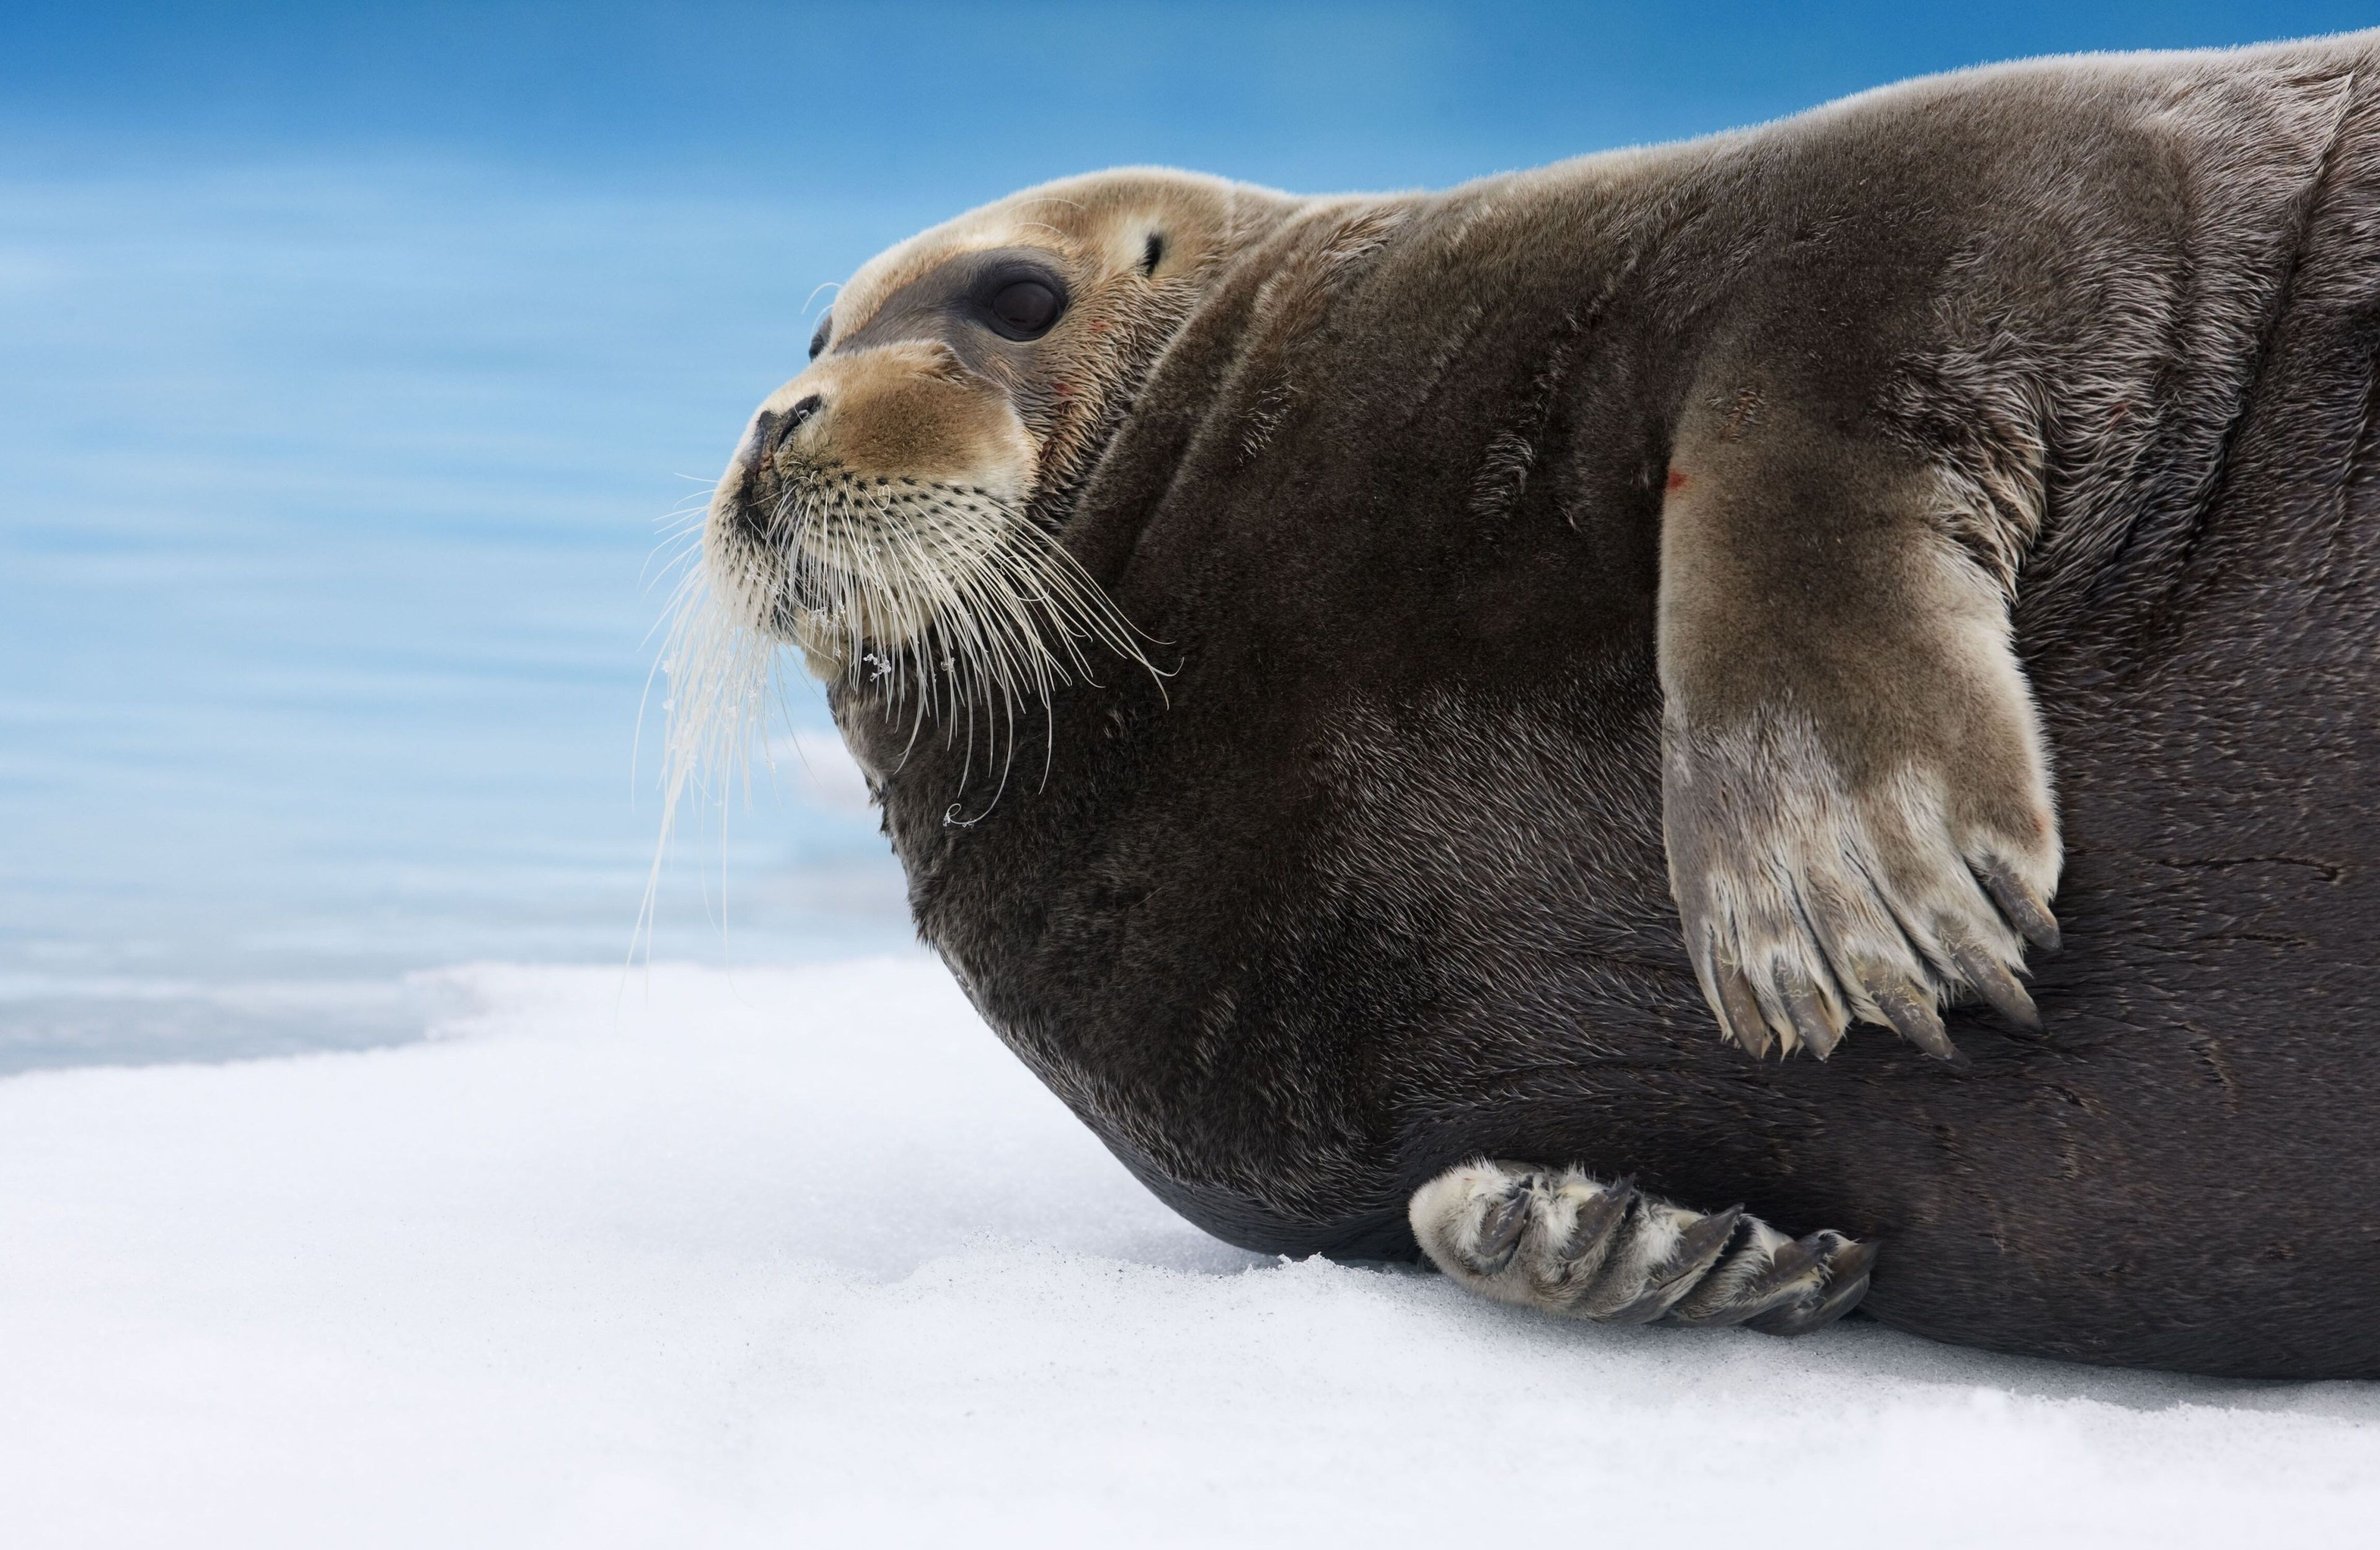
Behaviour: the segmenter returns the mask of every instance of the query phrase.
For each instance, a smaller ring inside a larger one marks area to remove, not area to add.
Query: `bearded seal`
[[[1110,173],[1031,189],[892,248],[837,294],[804,369],[752,418],[703,527],[707,587],[675,658],[680,699],[719,704],[788,640],[821,678],[907,875],[915,920],[994,1029],[1156,1193],[1213,1233],[1269,1252],[1426,1256],[1483,1293],[1578,1318],[1812,1328],[1851,1307],[1927,1336],[2012,1351],[2241,1375],[2380,1375],[2380,1147],[2374,641],[2379,640],[2380,33],[2255,50],[2030,62],[1903,84],[1749,132],[1584,159],[1427,194],[1305,199],[1164,170]],[[1908,1041],[1842,1037],[1860,1020]]]

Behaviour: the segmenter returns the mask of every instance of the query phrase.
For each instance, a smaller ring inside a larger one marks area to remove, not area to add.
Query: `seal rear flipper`
[[[1735,1207],[1706,1216],[1644,1194],[1628,1180],[1602,1183],[1576,1169],[1547,1169],[1481,1159],[1448,1169],[1415,1193],[1408,1208],[1414,1232],[1427,1256],[1449,1276],[1485,1297],[1577,1319],[1608,1324],[1672,1323],[1696,1326],[1746,1326],[1772,1334],[1799,1334],[1828,1324],[1856,1305],[1865,1290],[1877,1248],[1827,1230],[1794,1240]]]

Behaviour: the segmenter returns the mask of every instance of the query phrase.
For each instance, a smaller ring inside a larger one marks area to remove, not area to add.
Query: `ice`
[[[33,1072],[0,1083],[0,1540],[12,1546],[1402,1544],[1519,1532],[1564,1546],[1688,1542],[1774,1545],[2355,1543],[2380,1508],[2380,1394],[2368,1385],[2238,1385],[1985,1357],[1859,1326],[1790,1343],[1744,1333],[1574,1327],[1478,1302],[1424,1273],[1256,1257],[1208,1240],[1150,1200],[978,1023],[937,965],[909,958],[773,970],[469,967],[441,977],[467,1011],[423,1044],[227,1064]]]

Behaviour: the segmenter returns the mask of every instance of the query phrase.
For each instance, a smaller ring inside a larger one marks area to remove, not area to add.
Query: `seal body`
[[[2380,834],[2374,834],[2380,562],[2380,45],[2369,35],[2260,51],[2047,62],[1912,83],[1741,136],[1583,161],[1430,194],[1276,210],[1181,316],[1053,524],[1059,539],[1146,636],[1160,679],[1116,659],[1019,711],[1012,759],[994,769],[942,713],[895,713],[866,672],[838,675],[830,699],[881,802],[918,922],[993,1027],[1152,1190],[1208,1231],[1268,1252],[1408,1255],[1407,1197],[1451,1166],[1484,1154],[1628,1174],[1671,1197],[1884,1241],[1865,1308],[1898,1327],[2007,1350],[2240,1375],[2380,1375]],[[1665,508],[1682,420],[1763,414],[1766,362],[1828,381],[1834,427],[1930,450],[1990,502],[2031,500],[2036,526],[2006,553],[2015,642],[2057,773],[2065,948],[2037,963],[2038,1032],[1954,1009],[1955,1066],[1884,1039],[1851,1039],[1827,1061],[1755,1062],[1713,1037],[1672,903],[1662,835],[1663,685],[1656,666]]]

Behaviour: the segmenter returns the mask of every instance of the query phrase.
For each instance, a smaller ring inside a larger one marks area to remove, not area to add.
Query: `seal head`
[[[1088,468],[1130,409],[1134,392],[1222,265],[1293,201],[1218,178],[1135,168],[1052,183],[986,206],[899,245],[867,263],[841,291],[811,343],[812,364],[760,405],[714,494],[704,529],[704,566],[719,607],[750,631],[799,646],[818,677],[872,683],[889,706],[966,718],[1047,701],[1053,685],[1085,672],[1085,640],[1136,659],[1133,631],[1054,537]]]

